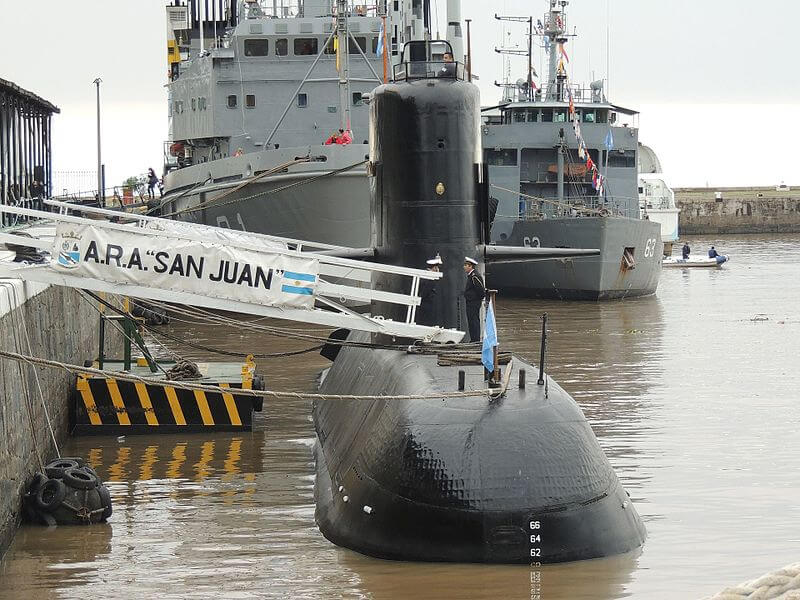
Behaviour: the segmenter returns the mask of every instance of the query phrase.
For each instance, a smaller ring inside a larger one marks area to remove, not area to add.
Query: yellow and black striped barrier
[[[77,435],[96,434],[118,434],[167,433],[218,430],[216,431],[251,431],[253,411],[261,411],[263,399],[235,394],[235,389],[263,389],[261,378],[254,375],[255,364],[250,359],[244,363],[202,363],[198,365],[204,377],[194,382],[231,389],[230,393],[222,392],[218,393],[178,388],[166,379],[163,384],[134,382],[108,377],[79,375],[77,380],[73,414],[73,433]],[[103,365],[106,370],[118,370],[122,364],[110,360]],[[140,362],[131,372],[141,369],[143,374],[151,375]]]

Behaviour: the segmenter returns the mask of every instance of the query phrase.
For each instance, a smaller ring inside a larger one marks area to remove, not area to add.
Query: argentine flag
[[[487,371],[493,372],[495,367],[494,363],[493,348],[498,345],[496,326],[493,306],[494,302],[490,302],[486,311],[485,329],[482,348],[482,362]]]
[[[285,293],[304,295],[313,295],[316,276],[312,274],[294,272],[290,271],[284,271],[281,280],[281,291]]]
[[[380,33],[379,31],[378,41],[376,49],[376,56],[382,56],[384,51],[384,26],[381,22]]]

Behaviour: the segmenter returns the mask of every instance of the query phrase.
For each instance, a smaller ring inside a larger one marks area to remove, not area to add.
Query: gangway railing
[[[464,332],[415,324],[420,279],[440,279],[439,272],[366,262],[302,250],[307,246],[333,250],[341,247],[112,211],[47,200],[57,213],[2,205],[0,212],[24,216],[40,225],[26,230],[31,237],[14,232],[0,233],[0,242],[33,247],[50,253],[41,264],[0,262],[0,276],[169,302],[403,337],[445,342],[461,340]],[[407,316],[404,322],[360,314],[342,305],[341,300],[376,301],[407,306]],[[407,294],[377,290],[365,286],[375,272],[409,279]]]

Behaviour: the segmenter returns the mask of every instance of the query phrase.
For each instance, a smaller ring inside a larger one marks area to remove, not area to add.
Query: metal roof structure
[[[29,101],[39,105],[43,109],[51,113],[59,114],[60,110],[58,107],[34,93],[24,89],[10,81],[0,78],[0,90],[3,90],[11,92]]]

